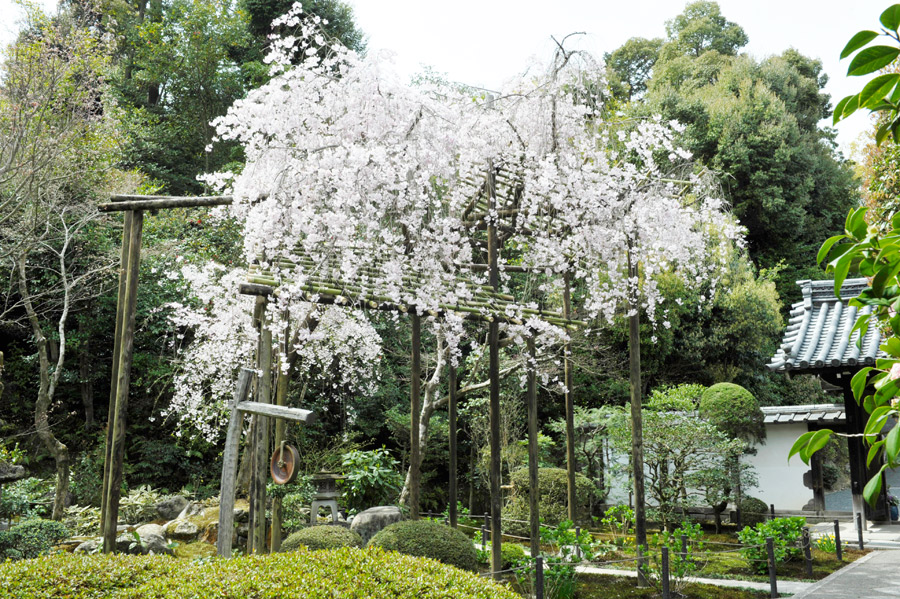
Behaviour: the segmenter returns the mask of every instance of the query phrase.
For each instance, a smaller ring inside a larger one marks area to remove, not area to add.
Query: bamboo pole
[[[451,363],[449,367],[449,394],[448,409],[449,431],[449,504],[448,508],[450,524],[453,528],[457,528],[458,518],[457,509],[458,495],[457,423],[458,419],[457,408],[457,368]]]
[[[115,552],[119,504],[123,473],[127,411],[135,328],[135,316],[137,299],[143,220],[143,214],[140,210],[132,213],[132,223],[127,232],[129,236],[128,247],[128,258],[125,270],[126,280],[123,302],[122,322],[117,370],[114,374],[116,378],[116,394],[114,410],[109,425],[112,429],[112,445],[109,455],[109,474],[106,492],[106,510],[102,524],[103,534],[103,553]]]
[[[245,368],[240,372],[231,407],[231,413],[226,438],[225,448],[223,452],[223,467],[220,485],[220,502],[217,544],[217,553],[219,557],[230,557],[234,532],[234,508],[237,465],[240,442],[241,426],[243,422],[243,414],[237,409],[238,405],[245,401],[249,392],[251,380],[254,374],[252,370]]]
[[[571,343],[567,339],[563,349],[564,355],[565,411],[566,429],[567,483],[568,516],[573,523],[577,522],[576,468],[574,418],[574,402],[571,349]],[[571,317],[571,304],[570,275],[568,271],[564,274],[564,287],[563,292],[565,318]]]
[[[266,549],[266,483],[268,478],[269,430],[269,418],[255,413],[252,417],[251,473],[250,488],[250,515],[248,545],[248,553],[263,553]],[[260,334],[258,358],[259,383],[257,389],[257,403],[264,404],[271,403],[272,379],[272,333],[266,322],[266,298],[258,296],[256,305]]]
[[[197,207],[227,205],[231,204],[233,200],[231,196],[184,197],[166,196],[113,196],[113,202],[99,204],[97,209],[101,212],[108,212],[142,210],[152,210],[176,208]]]
[[[421,474],[420,469],[421,465],[420,444],[421,381],[421,317],[416,313],[411,314],[412,334],[412,341],[411,370],[410,374],[411,382],[410,402],[411,408],[410,459],[410,487],[409,491],[410,513],[410,518],[416,521],[419,517],[419,509]]]
[[[632,253],[633,242],[629,239],[627,254],[627,266],[630,289],[628,293],[629,333],[629,354],[631,395],[632,453],[635,523],[635,542],[638,547],[647,545],[642,429],[641,394],[640,337],[640,309],[637,284],[638,268]],[[638,587],[649,586],[642,568],[638,568]]]
[[[538,417],[537,413],[536,372],[537,365],[534,340],[533,336],[529,336],[527,343],[529,366],[528,371],[526,400],[527,400],[529,476],[530,542],[531,558],[537,558],[540,554],[540,524],[539,503],[540,499],[539,472]]]
[[[127,279],[127,264],[130,257],[130,251],[129,247],[133,225],[133,212],[129,211],[124,214],[123,233],[119,273],[119,279],[113,353],[112,358],[111,377],[104,465],[104,471],[101,494],[101,508],[100,533],[102,537],[105,530],[111,460],[116,403],[116,393],[118,378],[118,368],[121,349],[121,339],[125,308],[124,302]]]
[[[490,499],[491,511],[491,568],[495,579],[499,579],[499,572],[502,568],[501,545],[502,541],[501,514],[501,464],[500,425],[499,322],[489,322],[489,336],[490,420],[490,485],[491,495]],[[493,289],[497,291],[499,282],[498,259],[499,252],[496,227],[493,219],[488,226],[488,246],[489,282]],[[486,188],[492,209],[496,206],[495,190],[496,186],[493,165],[489,164]]]

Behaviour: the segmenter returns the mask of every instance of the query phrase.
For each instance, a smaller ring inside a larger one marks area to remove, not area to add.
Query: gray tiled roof
[[[817,404],[815,405],[785,406],[770,406],[761,408],[765,416],[764,420],[765,424],[776,423],[805,422],[814,422],[829,423],[842,422],[846,420],[845,408],[843,404]]]
[[[841,299],[835,298],[833,281],[799,281],[804,300],[793,305],[790,314],[790,319],[781,345],[767,366],[774,371],[814,371],[825,368],[851,367],[874,365],[876,358],[882,356],[879,346],[881,342],[881,333],[877,326],[869,327],[861,346],[857,345],[858,333],[850,334],[858,316],[858,309],[847,305],[848,300],[855,297],[868,286],[866,278],[845,280],[841,290]],[[871,306],[861,309],[860,314],[871,314]]]

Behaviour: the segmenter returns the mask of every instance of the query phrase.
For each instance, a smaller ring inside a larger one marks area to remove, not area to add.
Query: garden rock
[[[116,538],[116,551],[119,553],[125,553],[133,555],[139,555],[143,553],[142,546],[138,539],[136,539],[134,535],[130,533],[125,533]]]
[[[155,508],[160,517],[167,520],[175,520],[189,504],[188,500],[184,497],[179,495],[168,497],[156,504]]]
[[[356,515],[353,519],[350,529],[358,533],[366,544],[377,533],[389,525],[398,522],[402,519],[402,514],[399,508],[395,506],[376,506],[363,511]]]
[[[187,520],[176,520],[169,523],[166,527],[167,536],[184,541],[195,540],[199,532],[199,529],[197,525]]]
[[[183,519],[198,515],[203,511],[203,507],[200,503],[189,502],[179,514],[178,513],[177,519]]]
[[[166,539],[161,534],[149,533],[150,534],[140,536],[144,554],[145,553],[162,554],[172,555],[172,552]]]
[[[26,474],[24,467],[20,465],[13,465],[2,463],[0,463],[0,484],[10,483],[25,478]]]
[[[150,523],[138,527],[135,532],[141,537],[143,538],[150,535],[157,535],[165,538],[165,529],[160,525]]]
[[[101,542],[97,540],[87,540],[78,545],[74,550],[74,553],[81,553],[92,554],[97,552],[101,546]]]

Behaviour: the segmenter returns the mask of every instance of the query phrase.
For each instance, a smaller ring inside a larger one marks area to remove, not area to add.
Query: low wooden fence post
[[[536,562],[535,579],[535,589],[536,599],[544,599],[544,580],[543,557],[538,556],[535,561]]]
[[[843,561],[842,560],[842,547],[840,533],[840,527],[839,520],[835,519],[834,524],[835,535],[834,533],[835,547],[836,555],[839,562]]]
[[[777,583],[776,568],[774,550],[774,542],[772,537],[767,537],[766,541],[767,557],[771,592],[770,593],[770,597],[774,598],[778,598]]]
[[[662,599],[671,599],[669,573],[669,549],[666,545],[661,548],[661,575],[662,595]]]
[[[808,527],[804,527],[802,533],[801,541],[805,560],[805,564],[806,574],[808,578],[813,578],[813,565],[811,553],[811,546],[810,532]]]
[[[858,543],[859,549],[863,550],[864,548],[863,527],[862,522],[862,515],[857,513],[856,520]]]

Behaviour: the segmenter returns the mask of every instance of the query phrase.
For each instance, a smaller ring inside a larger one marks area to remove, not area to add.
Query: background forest
[[[19,460],[35,478],[63,475],[79,505],[99,503],[114,327],[121,217],[98,214],[95,206],[112,192],[178,195],[207,193],[197,175],[242,167],[241,147],[216,140],[211,121],[270,77],[263,61],[272,20],[290,7],[289,0],[63,0],[58,16],[48,17],[33,8],[0,68],[0,348],[4,357],[0,403],[0,458]],[[884,208],[894,195],[897,149],[892,143],[865,151],[865,163],[857,168],[837,152],[834,132],[818,125],[832,110],[820,63],[791,49],[762,60],[741,52],[749,40],[740,25],[723,17],[716,3],[700,0],[667,22],[665,39],[634,38],[607,55],[607,118],[627,120],[658,114],[686,125],[679,143],[691,151],[696,163],[717,173],[723,195],[746,230],[746,247],[732,250],[727,272],[715,288],[687,286],[678,278],[656,280],[666,299],[666,325],[641,325],[643,390],[664,404],[668,389],[690,383],[695,404],[704,387],[725,381],[746,387],[762,406],[827,402],[817,381],[771,375],[764,366],[777,347],[790,303],[799,299],[795,280],[823,277],[814,260],[818,246],[862,200],[857,170],[867,182],[867,202]],[[131,391],[125,481],[130,489],[146,483],[173,493],[184,489],[201,496],[217,493],[224,430],[206,434],[180,426],[172,403],[179,374],[192,367],[183,359],[198,331],[175,318],[175,303],[202,301],[177,271],[184,264],[241,266],[243,244],[238,226],[209,222],[208,211],[179,209],[146,218]],[[405,471],[410,434],[408,321],[374,322],[383,342],[375,379],[364,394],[327,373],[300,372],[288,403],[314,409],[321,417],[316,427],[289,427],[288,436],[299,448],[304,471],[380,466]],[[627,321],[574,338],[576,368],[573,392],[582,422],[600,422],[599,412],[628,403]],[[465,505],[476,514],[485,508],[487,427],[484,350],[475,343],[463,351],[460,450]],[[447,419],[439,403],[430,422],[428,450],[423,468],[423,509],[446,507]],[[504,383],[504,471],[509,474],[524,463],[525,417],[520,378],[511,371]],[[326,33],[358,52],[366,51],[365,32],[356,27],[351,9],[338,0],[307,0],[305,18],[322,17]],[[544,465],[564,465],[563,400],[556,385],[539,389]],[[581,472],[597,480],[597,449],[584,437]],[[403,481],[385,474],[382,487],[395,494]],[[426,369],[433,367],[436,356],[426,356]]]

